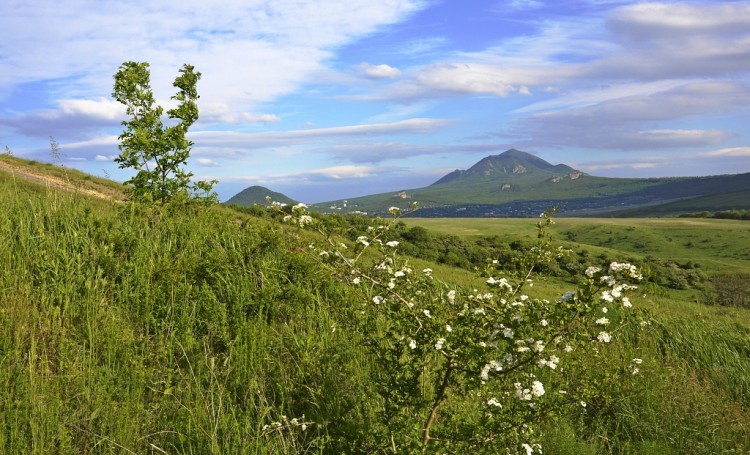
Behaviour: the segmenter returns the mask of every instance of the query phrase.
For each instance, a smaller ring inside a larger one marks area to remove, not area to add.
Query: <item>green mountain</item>
[[[421,208],[414,216],[433,217],[535,216],[552,205],[561,206],[560,214],[582,216],[628,210],[631,216],[637,216],[639,209],[699,197],[698,205],[719,199],[721,194],[750,190],[750,173],[704,177],[654,178],[612,178],[592,176],[562,164],[554,165],[528,153],[512,149],[501,154],[486,157],[468,169],[453,171],[427,187],[372,195],[363,197],[340,200],[316,204],[312,208],[323,212],[334,206],[341,212],[359,211],[374,214],[385,214],[389,207],[407,208],[416,201]],[[732,207],[737,209],[750,207],[750,202],[746,202],[744,207]],[[701,207],[700,210],[712,210],[714,207]]]
[[[252,186],[243,190],[225,202],[228,205],[251,206],[258,204],[261,205],[267,205],[267,199],[269,196],[272,201],[288,204],[295,204],[298,202],[281,193],[275,192],[267,188],[260,186]]]

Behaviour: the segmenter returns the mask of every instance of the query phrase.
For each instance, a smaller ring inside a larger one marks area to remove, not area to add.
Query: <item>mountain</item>
[[[326,211],[332,206],[343,212],[363,212],[371,214],[385,214],[391,206],[406,208],[416,201],[421,208],[413,216],[432,217],[535,216],[552,205],[561,206],[560,214],[577,216],[628,211],[632,215],[642,208],[672,203],[664,209],[668,211],[681,206],[676,201],[697,198],[692,206],[716,201],[722,194],[750,190],[750,173],[743,174],[699,177],[641,178],[612,178],[592,176],[564,164],[553,164],[526,152],[512,149],[497,155],[487,156],[466,170],[456,170],[444,176],[429,186],[348,199],[345,206],[343,200],[314,204],[311,209]],[[735,208],[750,208],[749,200],[744,206]],[[711,206],[701,210],[712,210]]]
[[[272,201],[288,204],[297,204],[297,201],[294,200],[281,193],[275,192],[267,188],[260,186],[252,186],[243,190],[225,202],[225,204],[229,205],[252,206],[257,204],[262,205],[267,205],[267,199],[269,196]]]
[[[505,178],[511,175],[543,175],[549,178],[557,176],[562,178],[566,175],[579,174],[584,174],[564,164],[553,165],[533,155],[515,149],[511,149],[499,155],[485,157],[467,170],[456,170],[443,177],[432,185],[438,185],[456,181],[465,181],[484,177],[495,178]]]

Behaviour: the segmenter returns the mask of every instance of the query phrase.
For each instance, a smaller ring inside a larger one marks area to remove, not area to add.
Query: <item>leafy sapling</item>
[[[114,77],[113,98],[126,106],[126,113],[130,118],[121,123],[126,128],[119,137],[121,154],[115,159],[120,168],[134,169],[137,173],[125,183],[131,186],[130,194],[134,200],[151,201],[163,204],[180,195],[189,195],[202,200],[216,200],[211,190],[216,181],[191,183],[192,173],[185,170],[193,142],[185,139],[189,128],[198,118],[197,85],[202,73],[196,71],[192,65],[184,64],[173,84],[179,91],[171,98],[179,103],[176,107],[167,111],[168,117],[177,123],[166,127],[162,122],[163,108],[156,104],[150,84],[149,63],[128,61],[122,64]]]

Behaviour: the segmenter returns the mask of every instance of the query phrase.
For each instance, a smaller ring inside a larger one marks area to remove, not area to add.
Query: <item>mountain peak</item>
[[[276,192],[264,187],[255,185],[246,188],[225,202],[225,204],[230,205],[252,206],[257,204],[266,206],[267,202],[266,198],[270,197],[272,201],[288,204],[296,204],[297,202],[283,194]]]
[[[555,175],[577,173],[575,169],[563,164],[553,165],[535,155],[515,149],[510,149],[500,154],[488,156],[482,159],[467,170],[455,170],[434,183],[434,185],[446,183],[460,178],[477,177],[506,177],[544,173],[551,178]]]

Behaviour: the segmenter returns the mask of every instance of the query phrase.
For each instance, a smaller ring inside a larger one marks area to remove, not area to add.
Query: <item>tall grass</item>
[[[379,366],[363,352],[360,334],[350,328],[349,317],[358,305],[351,290],[316,265],[304,252],[308,240],[298,230],[217,207],[207,209],[188,206],[157,209],[98,201],[24,184],[0,173],[0,204],[5,214],[0,225],[0,453],[57,454],[100,453],[175,454],[370,453],[382,431],[373,417],[380,405],[368,379]],[[611,361],[625,365],[634,357],[644,358],[640,380],[621,384],[599,374],[594,360],[583,359],[575,373],[603,391],[597,401],[585,409],[549,419],[545,453],[742,453],[750,450],[749,313],[739,311],[730,322],[717,316],[701,321],[667,313],[645,330],[631,330],[611,352]],[[473,287],[466,273],[432,265],[451,279]],[[473,415],[473,409],[455,409],[456,418]],[[306,421],[305,429],[291,421]]]

